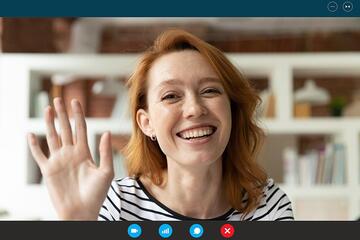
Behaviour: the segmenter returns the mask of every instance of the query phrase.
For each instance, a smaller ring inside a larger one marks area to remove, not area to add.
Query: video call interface
[[[354,233],[360,219],[360,33],[359,1],[330,0],[314,4],[314,9],[304,11],[304,5],[298,5],[299,15],[287,5],[289,12],[271,15],[271,9],[263,16],[234,16],[232,9],[230,16],[213,17],[205,12],[206,17],[152,16],[135,17],[113,16],[103,17],[62,15],[50,16],[0,17],[0,152],[3,158],[0,170],[0,228],[9,231],[20,223],[31,232],[46,228],[51,231],[64,224],[76,232],[81,228],[89,238],[106,234],[124,239],[238,239],[248,237],[278,236],[280,232],[298,232],[299,228],[311,229],[315,235],[325,234],[329,239],[337,236],[337,226]]]

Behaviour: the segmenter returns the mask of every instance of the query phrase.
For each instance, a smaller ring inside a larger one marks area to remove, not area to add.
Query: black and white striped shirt
[[[130,177],[126,177],[118,180],[113,181],[109,190],[107,196],[99,213],[98,220],[113,221],[119,220],[132,221],[146,220],[155,221],[170,221],[193,220],[200,220],[189,217],[187,217],[173,211],[157,200],[149,193],[139,179],[135,179]],[[241,213],[234,209],[231,209],[226,213],[221,216],[209,220],[220,220],[237,221],[241,220],[250,221],[274,221],[294,220],[291,203],[286,194],[276,185],[272,179],[268,179],[268,183],[264,190],[264,195],[257,208],[245,216]]]

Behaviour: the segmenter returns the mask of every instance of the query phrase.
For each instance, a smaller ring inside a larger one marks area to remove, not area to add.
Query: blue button
[[[159,228],[158,233],[159,231],[159,235],[163,238],[168,238],[172,235],[173,231],[172,227],[168,224],[162,224]]]
[[[142,231],[141,227],[137,224],[131,224],[128,228],[128,235],[132,238],[138,238],[142,233]]]
[[[195,238],[200,238],[203,234],[204,231],[202,226],[199,224],[194,224],[190,227],[189,231],[190,235]]]

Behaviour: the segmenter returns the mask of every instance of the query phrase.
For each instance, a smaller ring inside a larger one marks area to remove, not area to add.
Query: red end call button
[[[225,224],[221,226],[220,231],[221,235],[226,238],[230,238],[231,237],[234,235],[235,231],[234,227],[230,224]]]

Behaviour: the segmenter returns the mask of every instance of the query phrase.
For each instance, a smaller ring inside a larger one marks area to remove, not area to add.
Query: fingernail
[[[76,107],[77,106],[77,102],[76,99],[72,99],[71,102],[71,106]]]
[[[105,133],[105,137],[109,139],[110,139],[111,136],[110,131],[108,131]]]
[[[48,105],[47,108],[46,106],[44,110],[45,114],[49,112],[50,112],[51,108],[52,107]]]
[[[27,136],[28,140],[31,145],[35,145],[36,143],[34,135],[32,133],[28,133]]]
[[[62,101],[60,97],[56,97],[55,99],[54,97],[54,103],[58,102],[56,103],[60,104],[62,103]]]

